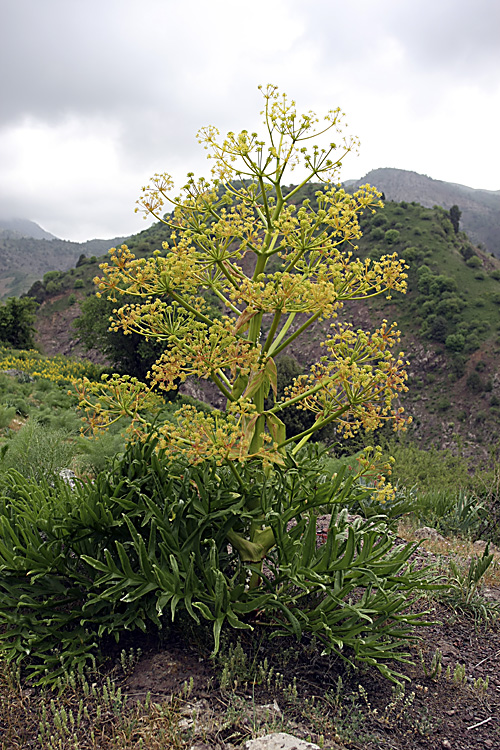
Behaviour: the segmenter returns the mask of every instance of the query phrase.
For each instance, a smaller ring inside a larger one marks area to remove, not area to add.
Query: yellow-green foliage
[[[0,370],[15,370],[26,373],[32,376],[46,379],[56,383],[72,382],[87,375],[96,370],[95,366],[90,362],[74,360],[60,355],[52,357],[44,357],[34,350],[22,350],[18,351],[0,351]]]
[[[121,415],[133,418],[138,431],[142,433],[149,419],[139,412],[151,409],[151,389],[171,391],[190,376],[211,380],[227,400],[225,413],[206,415],[189,406],[180,408],[175,423],[154,424],[161,444],[171,457],[184,454],[192,464],[213,458],[218,462],[239,462],[258,457],[266,462],[283,463],[284,448],[294,439],[298,449],[318,430],[335,421],[341,434],[349,436],[360,429],[373,430],[388,420],[403,427],[402,409],[393,408],[393,399],[406,388],[405,361],[393,352],[400,338],[395,326],[383,321],[375,332],[357,331],[336,319],[345,302],[406,290],[405,264],[394,253],[363,261],[353,255],[360,232],[359,215],[382,205],[378,191],[367,184],[352,195],[336,186],[336,175],[342,159],[357,145],[356,139],[340,139],[340,144],[310,145],[312,139],[342,132],[341,110],[328,111],[322,124],[314,113],[298,114],[294,103],[272,86],[263,89],[265,140],[246,131],[221,139],[213,126],[202,129],[198,136],[213,162],[213,181],[189,177],[180,197],[171,197],[172,181],[168,174],[157,174],[143,191],[138,209],[152,215],[171,229],[170,239],[151,258],[136,258],[125,245],[111,251],[111,262],[100,265],[104,276],[96,280],[100,290],[116,303],[110,329],[164,342],[165,352],[151,368],[151,386],[114,379],[99,386],[82,382],[81,403],[95,427],[102,426]],[[319,319],[332,321],[332,330],[325,329],[324,356],[308,373],[296,378],[286,394],[278,399],[275,357]],[[314,413],[314,426],[288,439],[280,413],[291,406]],[[308,180],[320,180],[315,204],[306,199],[298,209],[294,202]],[[211,319],[202,293],[209,290],[225,307],[225,317]],[[305,178],[295,187],[285,188],[285,175],[299,165]],[[137,304],[118,304],[122,295],[137,297]],[[266,407],[265,400],[272,388],[275,404]]]

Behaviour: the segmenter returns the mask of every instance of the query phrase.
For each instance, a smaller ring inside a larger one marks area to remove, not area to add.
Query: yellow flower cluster
[[[265,462],[283,463],[283,459],[269,435],[263,435],[263,445],[257,452],[249,453],[253,430],[257,417],[253,404],[241,400],[237,405],[233,405],[225,414],[215,410],[209,414],[197,411],[194,406],[184,405],[173,416],[173,423],[165,423],[158,427],[155,434],[159,439],[159,448],[165,450],[166,455],[173,458],[182,456],[195,465],[208,459],[214,459],[219,465],[229,460],[239,462],[259,457]]]
[[[78,408],[86,413],[84,420],[89,426],[91,435],[101,430],[108,428],[123,417],[132,419],[130,431],[134,431],[138,425],[145,425],[164,405],[164,400],[152,392],[150,387],[140,382],[134,377],[114,375],[103,375],[100,382],[92,381],[85,377],[75,382],[75,387],[79,401]]]
[[[194,250],[184,243],[177,247],[175,253],[170,253],[164,258],[158,250],[152,257],[137,259],[126,245],[110,249],[111,264],[106,262],[100,265],[103,275],[94,279],[100,293],[104,292],[112,299],[117,300],[116,294],[127,294],[137,296],[165,295],[174,290],[189,294],[195,290],[205,281],[200,271],[199,258]]]
[[[34,350],[29,350],[25,351],[21,350],[13,354],[4,354],[0,353],[0,370],[17,370],[28,373],[34,377],[44,378],[56,383],[72,382],[86,374],[88,372],[89,366],[93,367],[92,363],[70,359],[62,356],[44,357]]]
[[[234,380],[237,374],[248,375],[257,368],[260,355],[260,346],[246,340],[235,333],[235,321],[227,317],[222,320],[215,320],[210,326],[192,319],[190,329],[185,331],[183,336],[170,337],[169,342],[170,346],[152,367],[151,374],[152,382],[164,390],[170,390],[177,387],[175,380],[184,382],[189,375],[206,378],[223,375],[223,381],[228,382],[222,372],[228,371]]]
[[[278,412],[288,404],[316,412],[318,427],[335,419],[346,436],[361,428],[372,430],[387,420],[404,427],[401,411],[392,404],[406,388],[405,361],[390,352],[399,339],[395,328],[384,323],[372,334],[340,325],[325,343],[326,356],[290,388],[284,401],[265,411],[265,401],[271,386],[276,395],[276,369],[273,359],[318,319],[335,319],[345,302],[406,290],[406,265],[393,253],[374,262],[353,257],[361,233],[359,215],[381,206],[379,191],[367,184],[351,195],[332,182],[343,158],[358,143],[355,139],[325,146],[310,145],[313,136],[342,130],[341,110],[328,111],[322,124],[313,111],[298,116],[294,102],[270,85],[263,90],[265,138],[249,132],[231,133],[221,140],[215,127],[204,128],[198,136],[214,162],[212,182],[190,175],[179,197],[171,197],[172,180],[168,174],[156,174],[142,192],[138,207],[170,227],[170,240],[149,259],[136,259],[126,245],[111,251],[110,262],[101,265],[102,277],[95,279],[100,291],[115,301],[123,294],[139,296],[141,302],[114,309],[110,328],[164,341],[165,351],[149,372],[151,384],[140,393],[143,399],[155,387],[168,392],[190,376],[212,379],[232,409],[224,418],[184,410],[175,425],[157,429],[169,446],[177,443],[194,461],[197,455],[239,457],[258,454],[261,449],[278,456],[276,448],[288,444]],[[94,391],[90,402],[97,406],[96,424],[103,421],[106,408],[112,420],[132,409],[131,383],[123,384],[123,395],[118,382],[102,384],[114,393],[107,402]],[[201,295],[207,290],[218,298],[228,316],[211,321]],[[324,183],[313,206],[307,199],[297,208],[300,191],[310,179]],[[284,171],[300,164],[306,176],[298,186],[284,187]],[[255,415],[233,411],[243,393],[254,404]],[[306,318],[297,329],[293,320],[300,313]],[[265,315],[272,316],[270,328]],[[307,441],[310,430],[300,438]]]
[[[281,403],[282,409],[290,399],[299,399],[296,408],[316,412],[318,424],[334,416],[345,437],[352,437],[358,430],[373,431],[386,421],[391,420],[395,429],[401,429],[412,420],[404,419],[402,407],[392,408],[393,402],[400,393],[407,391],[405,364],[401,354],[396,359],[390,350],[399,342],[399,333],[394,325],[390,326],[385,321],[373,334],[340,324],[334,324],[336,331],[333,338],[323,343],[329,354],[312,367],[309,375],[299,376],[286,391],[286,400]]]

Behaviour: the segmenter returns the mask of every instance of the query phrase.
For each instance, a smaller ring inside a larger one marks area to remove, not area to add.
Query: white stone
[[[247,741],[244,746],[245,750],[320,750],[319,746],[297,738],[290,734],[281,732],[267,735],[263,737]]]

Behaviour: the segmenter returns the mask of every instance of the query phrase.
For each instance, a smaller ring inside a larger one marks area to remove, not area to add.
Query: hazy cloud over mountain
[[[235,0],[141,0],[6,0],[0,6],[0,98],[0,213],[32,218],[54,234],[73,239],[125,234],[143,227],[133,212],[135,198],[152,172],[168,170],[181,182],[188,170],[208,172],[203,152],[194,139],[199,127],[213,122],[221,130],[258,127],[261,101],[256,85],[274,82],[296,99],[299,108],[323,111],[340,105],[347,113],[350,127],[362,140],[361,156],[350,160],[342,176],[355,177],[382,165],[425,172],[436,178],[492,189],[500,189],[500,159],[496,144],[500,97],[500,6],[496,0],[422,0],[418,3],[389,0],[341,3],[336,0],[318,0],[313,4],[295,0],[255,0],[251,5]]]

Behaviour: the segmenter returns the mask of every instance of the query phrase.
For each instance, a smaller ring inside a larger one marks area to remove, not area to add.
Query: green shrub
[[[398,230],[394,229],[390,229],[385,232],[384,239],[387,244],[394,244],[398,242],[400,237],[400,233]]]
[[[0,429],[4,429],[9,426],[9,425],[14,418],[16,414],[16,408],[3,405],[0,405]]]
[[[0,463],[1,470],[15,469],[25,477],[37,481],[55,475],[63,468],[67,468],[76,452],[75,446],[68,442],[68,433],[45,426],[32,417],[9,441],[7,450]]]
[[[446,411],[451,407],[451,403],[449,398],[446,396],[442,396],[444,397],[439,398],[436,404],[437,410],[442,412]]]
[[[47,294],[51,295],[55,294],[59,291],[61,290],[61,286],[59,282],[55,281],[50,281],[45,285],[45,289],[47,293]]]
[[[393,470],[393,479],[397,484],[408,488],[415,487],[420,491],[434,491],[437,481],[441,489],[446,490],[450,489],[454,491],[459,487],[466,487],[469,483],[468,467],[462,458],[455,456],[450,451],[440,451],[433,447],[424,450],[412,443],[393,443],[388,446],[387,453],[395,458]]]
[[[467,388],[472,391],[476,393],[483,391],[483,384],[479,375],[475,370],[468,375],[466,382]]]
[[[478,336],[474,333],[471,333],[466,337],[465,350],[466,353],[471,353],[477,350],[480,346],[480,341]]]
[[[371,231],[370,236],[372,240],[377,241],[381,240],[384,238],[385,232],[383,228],[381,227],[376,227]]]
[[[371,222],[373,226],[378,227],[384,227],[388,224],[388,220],[386,216],[382,213],[377,213],[372,217]]]
[[[95,476],[111,468],[114,461],[119,457],[123,455],[125,448],[125,442],[122,434],[114,434],[109,431],[101,434],[96,439],[89,439],[82,436],[78,438],[77,444],[79,451],[79,455],[73,460],[73,465],[78,475],[91,475]]]
[[[30,407],[27,400],[23,398],[17,398],[11,403],[15,408],[18,415],[24,418],[28,417],[30,411]]]
[[[447,489],[435,488],[422,492],[415,492],[414,512],[421,525],[428,525],[445,535],[458,535],[465,538],[477,538],[479,532],[488,516],[488,512],[485,503],[478,499],[474,493],[456,487]]]
[[[423,251],[419,248],[411,246],[406,248],[403,252],[404,259],[408,262],[420,262],[423,258],[424,254]]]
[[[463,351],[465,344],[465,339],[463,335],[459,333],[455,333],[447,336],[445,340],[445,344],[446,348],[452,351],[457,352]]]

